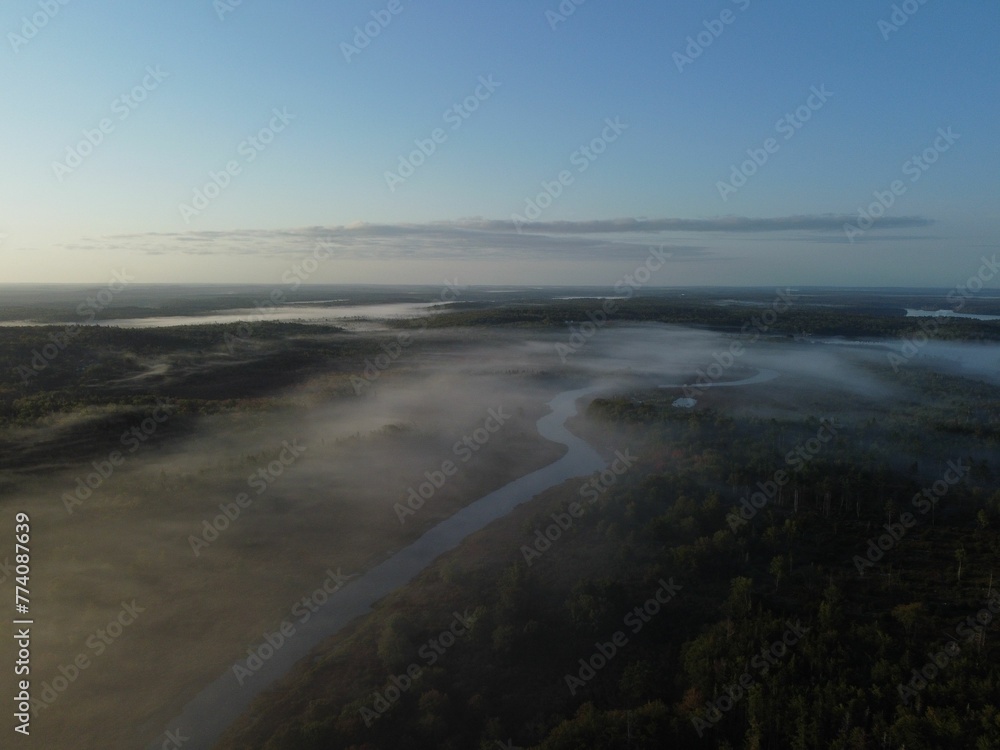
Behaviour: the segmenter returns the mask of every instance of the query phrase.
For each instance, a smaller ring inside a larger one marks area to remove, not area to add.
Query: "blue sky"
[[[279,282],[284,269],[323,240],[336,249],[308,281],[320,283],[437,283],[446,277],[467,284],[611,284],[660,245],[675,253],[653,284],[955,285],[997,250],[998,62],[994,40],[1000,9],[992,0],[906,2],[906,23],[892,31],[894,3],[725,0],[679,3],[595,0],[424,3],[414,0],[276,3],[263,0],[190,0],[151,4],[11,0],[0,12],[4,163],[0,178],[1,281],[101,281],[123,266],[142,281]],[[898,181],[891,205],[863,231],[858,212]],[[374,14],[391,19],[363,49],[346,50]],[[217,195],[197,209],[194,194],[234,163]],[[416,139],[435,147],[410,174],[399,166],[417,148]],[[531,219],[527,202],[560,183],[552,202]],[[272,142],[255,146],[246,139],[274,125]],[[744,185],[729,180],[755,152]],[[772,219],[766,231],[743,219]],[[927,150],[934,164],[909,162]],[[598,154],[578,151],[596,139]]]

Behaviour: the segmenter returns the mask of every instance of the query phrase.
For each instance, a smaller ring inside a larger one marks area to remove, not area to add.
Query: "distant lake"
[[[978,314],[958,313],[951,310],[940,310],[932,311],[913,309],[906,309],[906,317],[947,317],[962,318],[982,320],[1000,320],[1000,315],[990,315]]]
[[[325,306],[298,304],[277,307],[271,306],[260,308],[241,308],[197,315],[184,315],[113,319],[95,321],[89,325],[114,326],[128,328],[155,328],[192,325],[228,324],[243,321],[255,322],[262,321],[272,321],[320,323],[327,322],[341,324],[345,321],[354,319],[371,320],[398,319],[417,317],[435,312],[433,308],[447,303],[436,302],[432,303],[390,303],[363,305]],[[43,323],[32,321],[12,321],[0,323],[4,327],[18,326],[65,325],[78,321],[50,322]]]

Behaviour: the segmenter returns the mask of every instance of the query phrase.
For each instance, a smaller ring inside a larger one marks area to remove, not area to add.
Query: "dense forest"
[[[592,322],[599,326],[609,322],[656,322],[737,333],[749,331],[763,335],[805,335],[874,338],[905,338],[919,335],[930,325],[935,339],[997,341],[1000,337],[1000,329],[995,322],[964,318],[907,318],[902,307],[873,307],[861,304],[825,309],[804,304],[797,300],[785,308],[777,297],[752,307],[721,305],[708,300],[692,301],[681,298],[637,297],[631,299],[607,300],[609,311],[605,312],[602,302],[593,300],[569,300],[545,303],[527,302],[499,307],[467,305],[465,309],[440,313],[418,324],[436,327],[473,326],[481,327],[510,326],[552,327]],[[781,315],[768,318],[772,305],[777,305]],[[403,322],[399,325],[419,325],[413,322]]]
[[[992,388],[915,370],[909,384],[926,390],[927,400],[883,418],[845,422],[732,417],[710,407],[679,411],[656,393],[594,401],[579,426],[593,441],[638,457],[624,472],[563,485],[481,533],[381,604],[375,614],[338,636],[263,698],[221,746],[277,750],[531,747],[546,750],[679,747],[725,749],[1000,748],[1000,646],[994,620],[1000,612],[1000,494],[995,462],[1000,435],[995,428],[1000,402]],[[463,612],[467,627],[454,639],[444,637],[453,618]]]
[[[150,403],[155,396],[174,398],[181,413],[211,413],[220,409],[253,408],[256,401],[273,394],[275,390],[303,382],[319,373],[336,375],[350,372],[364,367],[364,359],[381,353],[380,342],[370,337],[337,336],[339,330],[331,326],[272,322],[243,322],[231,324],[142,329],[96,326],[59,327],[55,326],[6,328],[0,342],[0,418],[0,424],[28,425],[46,416],[91,407]]]
[[[813,392],[794,408],[747,408],[721,388],[699,394],[697,409],[676,409],[672,391],[635,387],[596,399],[570,426],[605,454],[611,470],[555,487],[469,539],[322,646],[258,699],[252,711],[223,738],[223,749],[289,750],[531,747],[540,750],[683,747],[740,750],[829,748],[860,750],[1000,747],[1000,710],[997,705],[1000,530],[1000,396],[983,380],[869,358],[858,363],[874,380],[891,378],[897,400],[844,402],[842,396]],[[561,335],[594,317],[594,299],[542,303],[528,298],[500,307],[473,302],[369,336],[322,325],[265,322],[149,329],[50,326],[6,328],[0,346],[0,422],[5,470],[37,464],[47,455],[69,463],[106,452],[124,428],[168,398],[175,412],[163,435],[184,435],[202,415],[310,408],[294,385],[331,399],[358,393],[354,381],[399,333],[430,332],[413,338],[413,368],[428,353],[497,335],[490,326]],[[920,335],[922,321],[859,297],[846,308],[793,307],[750,331],[783,350],[820,337],[904,339]],[[756,308],[659,297],[617,301],[607,320],[693,324],[738,339],[745,325],[768,310],[763,293]],[[995,322],[951,318],[935,322],[935,340],[997,340],[1000,328]],[[568,383],[576,376],[553,358],[525,381]],[[386,372],[380,386],[406,383],[408,361]]]

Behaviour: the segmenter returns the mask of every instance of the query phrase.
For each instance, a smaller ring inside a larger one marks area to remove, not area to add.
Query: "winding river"
[[[519,478],[475,501],[428,531],[414,542],[367,572],[354,578],[333,594],[325,606],[302,625],[297,624],[295,633],[259,670],[240,685],[232,668],[203,689],[164,730],[189,738],[183,744],[184,750],[209,750],[227,728],[246,712],[255,697],[287,673],[292,666],[326,638],[336,633],[354,619],[370,612],[375,603],[416,576],[441,555],[457,546],[467,537],[547,489],[574,477],[587,476],[607,465],[592,447],[566,429],[565,422],[577,413],[577,400],[604,389],[603,385],[562,392],[549,402],[551,412],[536,422],[539,434],[546,439],[567,446],[568,452],[554,463]],[[168,741],[163,732],[147,746],[148,750],[161,750]]]

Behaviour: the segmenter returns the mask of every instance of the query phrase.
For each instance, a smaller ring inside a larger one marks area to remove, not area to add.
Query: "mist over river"
[[[605,386],[593,386],[560,393],[548,403],[552,412],[538,420],[536,427],[542,437],[567,447],[568,452],[552,464],[523,476],[471,503],[377,566],[351,580],[330,596],[329,601],[303,625],[296,625],[295,629],[252,676],[237,678],[236,666],[246,667],[242,661],[204,688],[164,730],[191,738],[184,743],[185,750],[209,750],[225,730],[248,708],[255,697],[288,672],[295,663],[326,638],[334,634],[354,619],[370,612],[374,604],[389,593],[410,581],[438,557],[457,546],[461,541],[540,493],[573,477],[585,476],[605,468],[605,462],[590,445],[566,429],[565,422],[577,413],[577,401],[600,390]],[[147,746],[149,750],[160,750],[164,740],[162,734]]]

